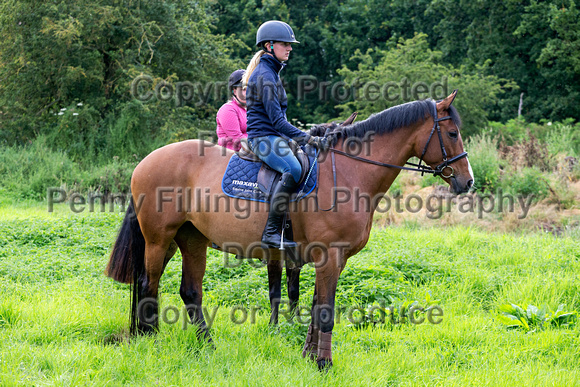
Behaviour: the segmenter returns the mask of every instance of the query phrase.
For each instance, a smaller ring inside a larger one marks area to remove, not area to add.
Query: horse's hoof
[[[217,348],[208,330],[206,329],[202,329],[204,330],[199,331],[197,336],[198,340],[205,344],[209,348],[213,350]]]
[[[147,324],[140,324],[137,328],[135,334],[141,336],[149,336],[157,334],[158,330],[158,328],[153,325]]]
[[[211,338],[212,337],[208,337],[206,341],[206,343],[207,347],[211,350],[216,350],[217,348],[215,344]]]
[[[317,348],[314,347],[314,346],[306,344],[303,349],[302,353],[302,357],[304,358],[308,358],[307,357],[312,361],[316,360],[317,354]]]
[[[332,360],[328,359],[320,359],[322,360],[318,360],[317,363],[319,371],[322,371],[327,372],[333,365]]]

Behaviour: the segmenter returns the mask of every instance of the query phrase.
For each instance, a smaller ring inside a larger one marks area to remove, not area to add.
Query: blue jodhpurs
[[[286,139],[275,135],[265,136],[248,139],[248,143],[255,154],[271,168],[283,174],[286,173],[291,173],[296,183],[299,181],[302,171],[300,163],[290,148]]]

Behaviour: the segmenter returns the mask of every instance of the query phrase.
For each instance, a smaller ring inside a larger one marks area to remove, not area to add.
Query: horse
[[[311,312],[311,319],[302,354],[316,362],[320,370],[332,366],[332,339],[337,281],[349,258],[359,252],[369,240],[374,212],[379,202],[403,168],[440,175],[456,194],[468,192],[475,182],[460,133],[461,119],[453,103],[457,90],[441,101],[424,100],[405,103],[372,115],[368,119],[328,132],[332,146],[319,154],[317,191],[289,208],[289,216],[294,229],[293,236],[298,245],[295,252],[305,262],[313,262],[315,269],[315,286]],[[251,210],[246,212],[248,200],[228,198],[222,192],[221,181],[232,152],[202,140],[189,140],[167,145],[152,152],[137,165],[131,179],[132,198],[111,254],[105,273],[114,280],[132,284],[131,333],[154,333],[158,327],[158,296],[159,282],[166,265],[179,247],[182,255],[182,272],[180,295],[186,306],[191,323],[196,325],[198,337],[212,342],[202,310],[202,283],[206,267],[206,249],[215,244],[230,253],[277,262],[284,258],[285,251],[261,248],[260,241],[269,210],[267,203],[253,202]],[[412,156],[420,159],[419,163],[409,167],[403,166]]]

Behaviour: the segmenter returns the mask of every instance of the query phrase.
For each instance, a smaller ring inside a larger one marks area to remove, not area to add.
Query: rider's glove
[[[330,143],[329,139],[327,137],[315,136],[311,136],[309,140],[308,139],[308,143],[318,149],[318,150],[323,152],[328,150],[329,149],[331,144]]]

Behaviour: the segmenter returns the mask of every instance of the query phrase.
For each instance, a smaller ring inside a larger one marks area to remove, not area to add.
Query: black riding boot
[[[295,248],[297,243],[284,239],[283,246],[280,246],[281,242],[281,229],[284,216],[288,209],[290,197],[298,185],[290,173],[284,173],[277,184],[273,191],[270,203],[270,207],[268,219],[262,237],[262,248],[280,248],[282,247]]]

